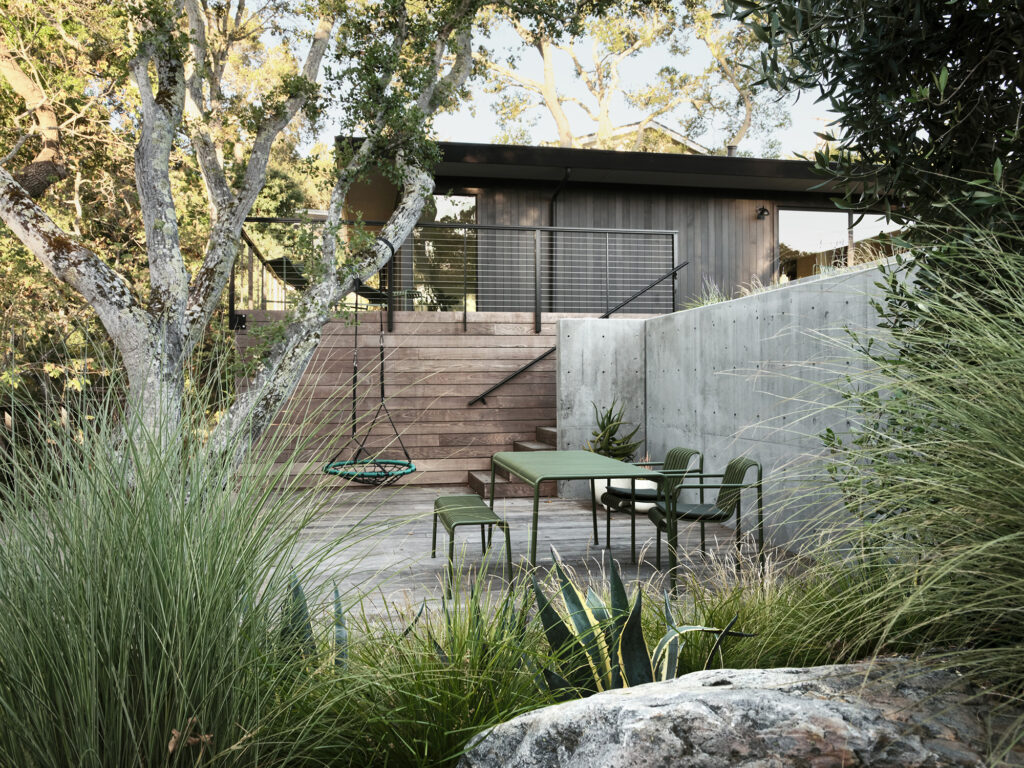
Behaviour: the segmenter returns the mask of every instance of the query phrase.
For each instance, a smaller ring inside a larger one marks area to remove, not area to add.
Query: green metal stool
[[[494,512],[477,494],[446,496],[437,498],[434,503],[432,549],[431,558],[436,557],[437,533],[437,525],[439,518],[449,536],[448,573],[446,592],[451,596],[454,579],[454,532],[457,527],[468,525],[479,525],[481,530],[481,544],[483,553],[491,543],[494,526],[499,526],[505,537],[506,561],[509,581],[512,577],[512,564],[510,536],[507,522],[498,517]]]

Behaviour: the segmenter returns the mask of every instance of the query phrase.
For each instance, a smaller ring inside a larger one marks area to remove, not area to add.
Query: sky
[[[781,158],[791,158],[810,154],[822,141],[816,134],[826,132],[836,115],[827,109],[827,104],[816,102],[817,93],[806,92],[799,95],[782,97],[790,112],[791,125],[774,132]],[[455,113],[439,115],[433,126],[439,140],[483,143],[495,142],[500,130],[493,108],[497,98],[486,92],[481,81],[472,85],[472,96]],[[818,251],[847,243],[847,214],[843,212],[808,212],[782,211],[779,220],[780,241],[803,251]],[[649,49],[622,68],[622,85],[626,89],[639,87],[650,81],[660,67],[670,63],[683,71],[700,72],[710,60],[701,44],[695,44],[688,55],[680,59],[675,58],[664,48]],[[568,58],[563,56],[556,74],[559,90],[568,96],[586,99],[588,95],[584,87],[577,82]],[[549,143],[558,139],[553,119],[545,108],[534,113],[538,118],[530,133],[531,144]],[[855,238],[859,240],[895,228],[880,217],[864,217],[855,228]],[[522,50],[523,44],[513,32],[506,30],[496,33],[487,43],[491,49],[507,54],[515,49]],[[529,50],[519,58],[519,72],[533,79],[542,79],[540,55]],[[595,126],[580,110],[569,105],[567,109],[574,134],[581,135],[595,131]],[[642,115],[620,100],[612,114],[615,125],[624,125],[636,121]],[[694,138],[706,147],[722,147],[727,137],[723,131],[712,129],[709,133]],[[739,149],[758,157],[762,141],[752,135]],[[664,119],[665,124],[674,128],[674,119]]]
[[[485,92],[482,81],[475,81],[472,86],[472,96],[456,113],[438,116],[434,124],[439,139],[448,141],[493,142],[500,132],[493,109],[497,97]],[[816,133],[825,131],[834,117],[825,103],[815,103],[816,94],[806,93],[796,97],[784,97],[791,115],[791,127],[775,131],[783,158],[811,152],[820,141]],[[672,65],[682,72],[700,73],[712,60],[701,42],[694,40],[685,56],[673,55],[664,45],[648,48],[625,62],[621,70],[621,86],[623,90],[639,88],[652,82],[660,67]],[[489,38],[477,38],[500,58],[519,51],[518,72],[536,81],[542,78],[541,58],[535,51],[526,49],[520,38],[511,29],[499,27]],[[567,55],[557,52],[556,81],[559,91],[566,96],[589,101],[589,94],[577,79]],[[547,110],[541,109],[533,113],[539,118],[531,133],[531,143],[551,142],[558,138],[554,122]],[[568,104],[566,110],[576,136],[591,133],[597,128],[578,107]],[[637,120],[643,115],[619,98],[612,113],[612,120],[617,125],[625,125]],[[709,148],[724,146],[727,135],[713,127],[708,134],[690,137]],[[749,136],[739,149],[757,156],[760,143],[756,136]],[[590,62],[590,43],[586,40],[576,48],[585,64]],[[662,121],[671,128],[677,128],[677,122],[667,115]]]
[[[787,157],[809,153],[821,140],[814,134],[827,131],[827,126],[834,116],[823,104],[815,104],[811,94],[803,94],[799,99],[790,97],[785,100],[790,103],[791,126],[774,133],[781,145],[781,157]],[[455,113],[438,116],[435,122],[435,129],[440,140],[447,141],[476,142],[492,142],[499,132],[491,106],[494,101],[493,97],[479,90],[472,100]],[[537,144],[557,140],[557,134],[553,120],[547,112],[538,112],[540,118],[531,137]],[[624,109],[619,114],[618,124],[628,124],[638,118]],[[581,120],[575,123],[581,134],[590,132],[590,126]],[[702,142],[706,146],[711,143],[706,140]]]

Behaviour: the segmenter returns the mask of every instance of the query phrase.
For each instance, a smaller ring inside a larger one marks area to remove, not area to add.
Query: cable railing
[[[388,310],[479,312],[533,312],[538,333],[542,313],[604,313],[673,268],[677,259],[677,233],[673,231],[483,225],[443,222],[418,224],[379,279],[379,284],[389,297]],[[278,263],[293,272],[287,281],[279,274],[278,284],[286,286],[272,296],[260,294],[260,288],[267,284],[267,276],[256,271],[250,248],[248,261],[241,259],[244,288],[236,293],[248,300],[250,308],[271,308],[287,302],[298,259],[285,254],[286,244],[294,241],[294,231],[281,230],[280,238],[273,237],[275,228],[318,225],[307,220],[255,217],[248,220],[259,227],[266,258],[259,259],[260,265],[271,272]],[[646,314],[670,313],[675,307],[675,281],[668,281],[643,294],[622,311]],[[277,240],[283,244],[279,255],[267,243]],[[363,226],[371,233],[381,222],[363,222]]]
[[[601,315],[598,319],[606,319],[616,312],[624,309],[633,302],[637,301],[670,278],[674,279],[676,274],[685,267],[689,265],[689,260],[673,268],[652,282]],[[557,347],[551,347],[503,379],[469,401],[467,406],[472,406],[478,402],[486,404],[486,398],[498,389],[508,383],[546,358],[556,351]]]

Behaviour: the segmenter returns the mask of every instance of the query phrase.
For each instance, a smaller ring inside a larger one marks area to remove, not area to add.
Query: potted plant
[[[618,434],[624,423],[624,406],[617,407],[617,401],[613,400],[610,406],[601,410],[596,403],[592,403],[597,426],[592,433],[592,438],[585,446],[586,450],[625,462],[631,462],[643,441],[632,441],[639,430],[639,424],[626,435]],[[630,478],[610,478],[608,486],[630,487]],[[657,489],[657,484],[652,480],[636,480],[636,489]],[[636,512],[646,512],[653,504],[637,503]],[[607,503],[602,493],[602,504],[614,511],[618,506]],[[649,456],[645,456],[643,461],[649,461]]]

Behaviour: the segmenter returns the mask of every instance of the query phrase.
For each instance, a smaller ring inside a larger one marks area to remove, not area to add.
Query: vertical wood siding
[[[756,281],[769,284],[778,269],[775,241],[775,203],[769,199],[716,197],[665,190],[590,189],[569,185],[560,193],[556,203],[555,226],[590,228],[615,228],[673,230],[678,232],[679,260],[692,262],[679,275],[677,285],[677,308],[702,294],[705,283],[712,282],[727,294]],[[478,223],[511,226],[549,225],[549,203],[553,189],[527,186],[485,188],[477,193]],[[486,282],[495,287],[500,279],[507,288],[503,305],[500,291],[492,286],[489,305],[502,309],[525,305],[510,304],[511,299],[532,302],[532,264],[522,263],[490,266]],[[663,272],[658,264],[641,254],[612,248],[613,258],[628,260],[635,275],[635,291]],[[596,288],[576,297],[576,306],[547,305],[546,310],[594,311],[594,303],[603,301]],[[595,245],[588,270],[603,270],[604,242]],[[762,205],[771,212],[767,218],[758,220],[755,212]],[[633,311],[650,312],[651,308],[638,304]]]

